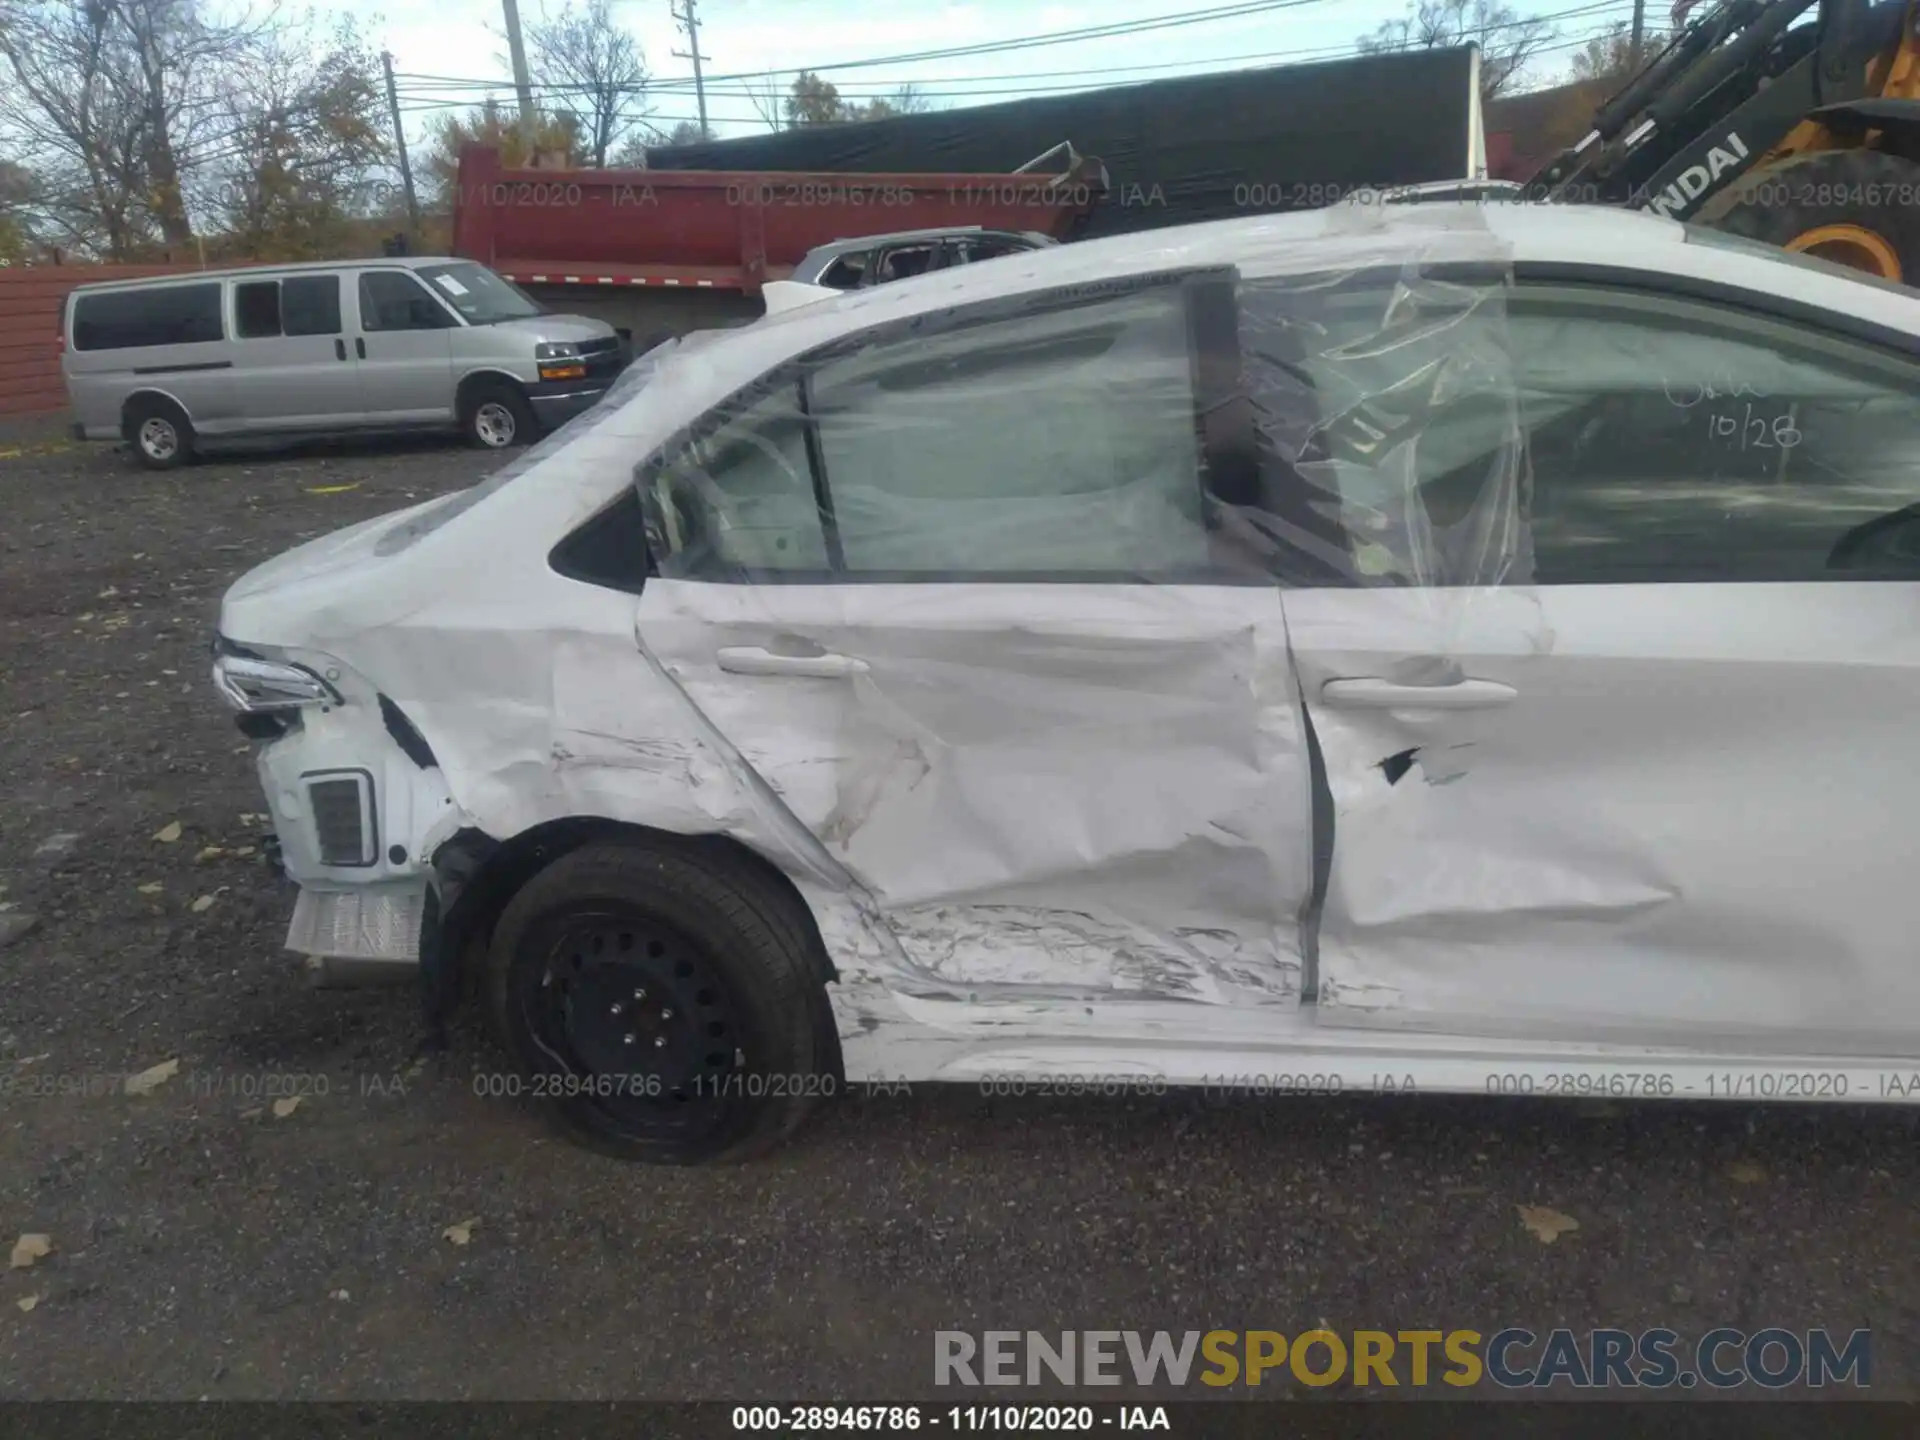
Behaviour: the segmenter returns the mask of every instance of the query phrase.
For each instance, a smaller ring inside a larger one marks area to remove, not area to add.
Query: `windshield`
[[[454,307],[469,324],[486,325],[542,314],[542,310],[521,292],[486,267],[471,261],[419,267],[417,274]]]

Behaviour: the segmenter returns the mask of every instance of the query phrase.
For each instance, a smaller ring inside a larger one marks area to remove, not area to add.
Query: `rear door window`
[[[281,336],[280,284],[276,280],[236,283],[234,290],[234,314],[237,337],[244,339]]]
[[[73,347],[77,352],[214,342],[224,339],[221,283],[212,282],[80,295],[73,305]]]
[[[234,308],[236,331],[239,338],[327,336],[341,333],[340,282],[338,275],[322,275],[235,283]]]
[[[340,278],[337,274],[290,277],[281,283],[281,310],[284,333],[289,336],[335,335],[341,332]]]

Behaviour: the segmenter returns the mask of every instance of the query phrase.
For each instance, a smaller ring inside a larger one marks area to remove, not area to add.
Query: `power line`
[[[1365,53],[1349,43],[1192,60],[1083,69],[968,76],[942,76],[932,84],[995,83],[1028,79],[1088,77],[1089,85],[1125,72],[1155,72],[1225,63],[1318,57],[1337,58]],[[704,84],[715,92],[739,95],[752,93],[728,83],[750,79],[778,78],[784,74],[871,65],[917,63],[925,56],[948,52],[924,52],[920,55],[889,56],[831,66],[800,66],[788,71],[744,72],[740,75],[706,77]],[[1488,25],[1464,38],[1476,38],[1487,33],[1616,11],[1625,19],[1625,8],[1633,0],[1599,0],[1567,9]],[[512,83],[498,79],[434,76],[402,72],[398,78],[415,83],[410,95],[427,90],[504,90]],[[919,81],[851,80],[835,84],[840,93],[889,93]],[[679,93],[685,81],[652,80],[633,89],[652,94]],[[534,87],[550,94],[593,87],[552,84]],[[992,43],[1014,49],[1029,44],[1056,43],[1045,36],[1026,41]],[[1083,86],[1031,87],[1038,92],[1083,88]],[[1288,4],[1313,4],[1323,0],[1283,0]]]
[[[798,65],[774,70],[744,72],[708,77],[708,83],[773,78],[802,70],[818,73],[1012,51],[1097,39],[1114,38],[1225,19],[1235,19],[1274,11],[1334,3],[1334,0],[1241,0],[1237,3],[1131,21],[1115,22],[1018,38],[856,60]],[[444,84],[491,84],[495,82],[403,73],[400,78]]]

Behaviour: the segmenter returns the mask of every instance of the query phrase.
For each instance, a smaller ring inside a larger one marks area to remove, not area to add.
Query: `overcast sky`
[[[1167,16],[1220,5],[1223,0],[1104,0],[1097,4],[1034,4],[1027,0],[977,0],[949,5],[926,0],[888,6],[844,0],[702,0],[699,8],[710,121],[720,137],[762,130],[738,74],[778,70],[783,87],[799,69]],[[1355,38],[1405,10],[1404,0],[1295,0],[1294,6],[1131,34],[932,61],[821,72],[851,98],[864,98],[912,81],[944,108],[1085,86],[1316,58],[1350,50]],[[373,0],[344,3],[366,42],[392,51],[397,73],[467,80],[498,80],[501,99],[511,99],[501,0],[440,0],[430,8],[406,9]],[[638,37],[658,86],[653,118],[664,125],[695,115],[690,63],[671,52],[688,48],[664,0],[617,0],[616,13]],[[1589,12],[1559,22],[1561,36],[1572,40],[1631,12],[1631,0],[1521,0],[1520,13],[1548,13],[1579,7]],[[423,136],[435,101],[477,100],[483,92],[403,77],[401,84],[409,138]],[[1538,79],[1555,79],[1568,62],[1565,49],[1541,59]],[[523,28],[540,18],[542,0],[520,0]]]

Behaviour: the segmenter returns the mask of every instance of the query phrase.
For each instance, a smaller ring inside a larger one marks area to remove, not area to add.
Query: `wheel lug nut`
[[[654,1042],[656,1048],[664,1048],[667,1043],[665,1036],[657,1037]]]
[[[623,1013],[622,1006],[618,1003],[614,1003],[610,1008],[610,1014],[617,1017]]]
[[[634,989],[633,998],[636,1001],[644,1000],[646,996],[646,991],[644,987]]]
[[[623,1043],[627,1045],[632,1045],[636,1043],[636,1035],[629,1033],[623,1037]]]
[[[672,1018],[673,1012],[671,1008],[663,1007],[661,1013],[662,1019],[668,1019]]]

